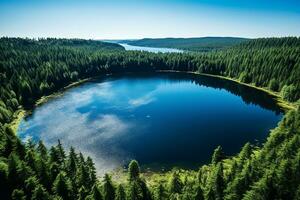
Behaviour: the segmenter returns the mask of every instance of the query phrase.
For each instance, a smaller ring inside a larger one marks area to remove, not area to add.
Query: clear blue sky
[[[140,1],[103,0],[0,0],[0,36],[35,37],[89,38],[94,39],[125,39],[150,37],[154,38],[163,37],[186,37],[219,36],[261,37],[282,36],[300,36],[300,0],[255,0],[251,1],[243,0],[160,0],[138,0]]]

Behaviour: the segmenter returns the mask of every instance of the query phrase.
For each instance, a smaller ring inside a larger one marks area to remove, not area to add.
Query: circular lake
[[[100,173],[120,167],[128,163],[132,159],[138,160],[143,167],[148,167],[152,169],[159,169],[177,166],[189,168],[197,168],[200,164],[209,163],[213,151],[218,145],[222,146],[226,155],[233,155],[239,152],[240,148],[247,142],[255,144],[263,143],[268,135],[270,129],[275,127],[282,116],[282,112],[272,97],[263,92],[231,81],[210,77],[190,74],[172,73],[157,73],[153,74],[131,74],[106,76],[67,90],[61,95],[34,109],[31,115],[22,120],[18,129],[18,133],[23,140],[30,138],[36,141],[42,139],[47,146],[55,145],[59,138],[65,147],[73,146],[78,150],[93,158]]]

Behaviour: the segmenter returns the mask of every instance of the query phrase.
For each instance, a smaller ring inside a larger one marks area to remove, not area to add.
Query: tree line
[[[261,87],[265,87],[273,91],[278,92],[287,100],[292,102],[298,100],[300,96],[300,51],[299,38],[273,38],[252,40],[223,51],[208,53],[155,53],[131,51],[125,51],[117,46],[107,44],[100,42],[100,46],[107,45],[108,47],[100,48],[98,42],[85,41],[79,40],[53,39],[45,39],[35,40],[16,38],[0,38],[0,76],[1,80],[0,87],[0,122],[5,123],[9,122],[15,110],[21,105],[32,105],[35,100],[43,95],[49,94],[71,83],[81,79],[107,73],[166,70],[191,71],[226,76]],[[110,50],[106,50],[109,46]]]
[[[155,39],[151,38],[146,38],[138,40],[124,40],[120,42],[125,43],[126,43],[130,45],[141,46],[151,47],[155,47],[162,48],[160,47],[170,48],[181,49],[189,51],[205,52],[221,50],[238,44],[246,41],[251,39],[244,38],[232,37],[201,37],[197,38],[159,38]]]

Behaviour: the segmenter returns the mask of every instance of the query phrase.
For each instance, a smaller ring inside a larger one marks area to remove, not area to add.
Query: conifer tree
[[[47,149],[42,141],[40,140],[38,143],[38,144],[37,148],[38,152],[42,158],[46,159],[48,155]]]
[[[221,146],[218,146],[214,151],[212,158],[212,164],[216,165],[217,163],[221,161],[224,157]]]
[[[116,196],[115,200],[126,200],[126,194],[123,186],[121,185],[123,184],[119,184],[116,191]]]
[[[159,183],[156,189],[154,197],[155,197],[155,200],[162,200],[167,199],[167,196],[166,191],[162,183]]]
[[[85,200],[88,195],[88,190],[83,186],[81,186],[78,191],[77,199],[80,200]]]
[[[88,172],[88,171],[84,165],[82,163],[81,166],[79,166],[77,178],[76,180],[78,185],[82,186],[89,187],[90,179]]]
[[[129,180],[132,181],[137,180],[139,177],[140,170],[138,162],[136,160],[132,160],[129,165],[128,172],[129,170]]]
[[[39,184],[40,185],[37,185],[32,194],[32,196],[31,200],[46,200],[50,199],[49,193],[47,192],[43,186]]]
[[[196,189],[196,192],[194,198],[196,200],[204,200],[204,194],[202,189],[199,185]]]
[[[92,187],[95,183],[96,184],[97,179],[96,170],[94,163],[90,157],[88,155],[86,162],[86,163],[89,173],[90,180],[89,185],[90,186]]]
[[[103,197],[100,191],[96,185],[94,185],[92,191],[92,193],[86,198],[89,200],[103,200]]]
[[[179,176],[177,172],[174,172],[172,175],[172,176],[169,183],[169,187],[170,193],[181,193],[183,186]]]
[[[110,176],[107,174],[106,173],[104,177],[103,190],[103,194],[104,200],[114,200],[115,198],[115,189],[112,183]]]
[[[71,146],[70,151],[67,162],[67,172],[70,177],[74,177],[75,173],[76,175],[77,165],[77,156],[73,147],[72,148]]]
[[[39,186],[39,182],[38,179],[34,176],[29,177],[27,180],[26,178],[24,185],[25,183],[25,190],[24,190],[27,197],[27,198],[31,199],[31,197],[33,193],[33,192],[36,188],[38,184]]]
[[[65,200],[67,200],[71,199],[71,188],[70,183],[68,179],[65,174],[66,173],[60,172],[57,176],[53,184],[53,188],[52,189],[54,193],[55,194],[59,196]]]
[[[133,181],[129,182],[129,187],[128,198],[126,199],[135,200],[143,200],[143,198],[140,186],[137,181]]]

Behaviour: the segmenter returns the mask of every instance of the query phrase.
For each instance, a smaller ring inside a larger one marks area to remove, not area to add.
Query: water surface
[[[141,165],[155,169],[167,168],[175,166],[190,168],[196,168],[201,164],[209,162],[212,152],[220,144],[227,155],[232,155],[238,152],[246,142],[257,143],[264,142],[269,133],[269,129],[274,128],[283,115],[271,97],[265,93],[230,81],[214,78],[187,74],[171,73],[157,73],[155,74],[134,74],[108,76],[89,82],[68,90],[62,95],[33,110],[33,113],[21,122],[18,132],[21,138],[25,140],[29,138],[36,140],[42,139],[48,146],[56,143],[59,138],[66,147],[72,146],[93,158],[99,171],[104,172],[127,164],[130,159],[137,159]]]
[[[117,43],[119,44],[125,48],[125,50],[130,50],[141,51],[145,51],[157,53],[180,53],[184,52],[183,50],[171,48],[159,48],[151,47],[135,46],[123,43]]]

